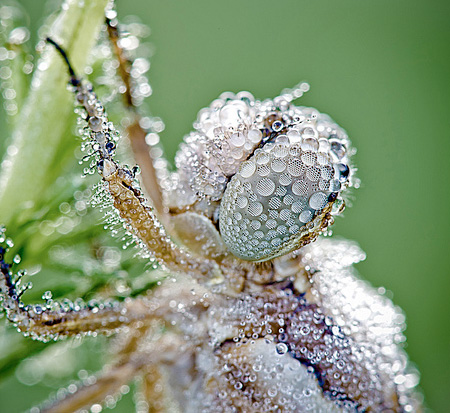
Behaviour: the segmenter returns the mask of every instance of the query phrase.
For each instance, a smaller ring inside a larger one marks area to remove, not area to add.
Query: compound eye
[[[333,152],[329,140],[325,138],[318,139],[318,134],[314,127],[307,127],[300,129],[291,129],[257,149],[251,157],[240,165],[239,171],[232,177],[226,188],[220,207],[219,223],[221,236],[229,251],[241,259],[253,261],[265,261],[289,252],[313,240],[328,225],[329,213],[341,189],[346,186],[349,168],[345,156],[336,157]]]

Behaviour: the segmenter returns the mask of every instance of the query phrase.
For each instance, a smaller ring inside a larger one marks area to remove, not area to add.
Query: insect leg
[[[121,165],[114,159],[115,149],[115,138],[119,134],[108,119],[101,103],[90,87],[82,82],[75,74],[64,50],[51,39],[47,39],[49,43],[53,44],[69,66],[70,83],[73,87],[78,103],[86,110],[83,118],[87,123],[85,134],[97,165],[98,172],[102,175],[105,190],[111,198],[112,204],[120,217],[131,234],[135,235],[138,242],[145,249],[162,265],[175,272],[187,273],[197,279],[203,279],[207,276],[218,276],[218,265],[209,260],[204,260],[194,257],[173,243],[155,214],[153,208],[149,206],[134,176],[134,172],[127,167]]]
[[[161,170],[165,165],[164,161],[160,156],[157,160],[152,157],[152,148],[146,141],[147,132],[141,125],[142,118],[137,107],[134,103],[132,92],[135,86],[130,73],[132,63],[126,55],[125,52],[119,44],[120,34],[117,22],[107,18],[106,22],[109,38],[112,45],[113,51],[117,58],[119,65],[119,73],[126,89],[124,93],[124,101],[126,106],[132,113],[134,120],[127,128],[127,133],[135,159],[142,171],[141,175],[144,187],[150,198],[155,209],[161,218],[165,215],[163,203],[162,190],[158,176],[158,171],[161,175]]]
[[[142,377],[141,392],[141,396],[143,400],[146,404],[149,413],[154,413],[164,411],[165,394],[165,390],[166,386],[165,379],[162,374],[160,370],[157,366],[151,366]]]
[[[98,303],[94,304],[76,303],[65,303],[61,304],[48,299],[44,305],[25,305],[21,300],[21,296],[29,287],[19,287],[21,277],[24,273],[13,274],[11,270],[11,264],[6,263],[3,257],[5,249],[0,246],[0,297],[2,301],[2,306],[8,319],[25,335],[43,341],[95,332],[106,333],[114,333],[118,327],[122,327],[137,319],[146,316],[120,303]]]
[[[61,400],[45,402],[38,410],[42,413],[72,413],[83,408],[88,408],[96,404],[101,404],[107,396],[119,393],[120,387],[127,384],[136,374],[138,367],[130,363],[125,365],[111,367],[108,371],[96,378],[93,384],[80,387],[75,393],[71,394],[67,391],[67,396]]]
[[[162,373],[160,366],[153,364],[143,369],[141,374],[137,381],[138,390],[134,396],[136,407],[142,407],[138,411],[145,411],[152,413],[165,411],[164,407],[167,402],[166,385],[167,387],[166,379]],[[122,363],[127,360],[134,354],[146,346],[147,342],[157,335],[161,328],[161,322],[140,322],[136,323],[136,328],[130,328],[129,333],[119,336],[117,341],[125,341],[124,343],[120,343],[120,347],[115,357],[118,362]]]
[[[178,337],[169,333],[165,333],[147,345],[147,351],[129,358],[111,366],[94,380],[91,381],[87,384],[80,384],[77,390],[73,393],[67,392],[66,397],[59,400],[45,402],[40,409],[40,413],[71,413],[84,408],[88,408],[96,404],[102,404],[107,396],[113,396],[119,393],[122,386],[128,383],[142,370],[146,370],[148,365],[154,365],[160,363],[170,362],[180,349],[180,341]]]
[[[170,318],[174,311],[170,306],[171,302],[181,303],[184,309],[192,304],[193,294],[198,296],[197,311],[202,311],[209,306],[208,299],[203,298],[205,294],[203,289],[190,284],[192,288],[186,289],[187,285],[181,282],[172,288],[160,287],[149,296],[133,299],[129,299],[122,303],[117,302],[103,303],[62,303],[54,302],[49,298],[44,305],[25,305],[21,300],[21,296],[28,288],[19,286],[21,273],[13,274],[11,270],[11,264],[6,263],[3,257],[6,248],[0,247],[0,299],[7,318],[25,335],[41,341],[48,341],[56,339],[94,333],[111,334],[135,322],[147,323],[156,320],[170,323]]]

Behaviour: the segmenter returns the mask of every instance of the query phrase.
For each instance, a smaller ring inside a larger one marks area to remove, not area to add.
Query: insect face
[[[199,114],[195,132],[187,137],[177,158],[178,173],[173,176],[171,198],[174,207],[206,211],[218,225],[222,239],[229,252],[241,259],[253,261],[264,261],[287,253],[308,243],[330,224],[333,206],[350,182],[349,151],[349,141],[345,132],[327,116],[312,108],[298,107],[280,97],[262,102],[254,99],[247,91],[236,95],[229,93],[224,94]],[[205,209],[205,201],[213,206]]]

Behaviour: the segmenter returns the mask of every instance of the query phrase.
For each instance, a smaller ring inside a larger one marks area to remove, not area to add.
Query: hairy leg
[[[43,305],[25,305],[21,300],[21,296],[27,289],[19,287],[21,275],[13,274],[10,269],[11,265],[6,263],[0,253],[1,272],[0,279],[0,297],[2,301],[2,306],[8,319],[25,335],[41,341],[46,341],[83,334],[96,333],[110,334],[134,321],[134,320],[152,316],[145,311],[145,307],[133,301],[126,303],[99,303],[95,305],[82,303],[72,304],[60,304],[49,300]]]
[[[167,385],[164,375],[162,374],[161,367],[155,364],[152,364],[142,369],[136,383],[138,390],[135,394],[134,399],[137,413],[153,413],[165,411],[165,405],[167,401],[166,387]],[[117,337],[115,358],[118,364],[127,362],[136,352],[145,347],[146,343],[161,332],[161,324],[156,322],[148,322],[144,323],[136,323],[134,328],[130,330],[129,334],[121,335]]]
[[[147,344],[145,352],[136,354],[109,367],[94,380],[90,383],[85,385],[80,385],[76,391],[68,394],[60,400],[50,401],[43,404],[39,411],[42,413],[72,413],[82,409],[86,409],[95,404],[102,404],[107,396],[113,396],[119,392],[121,387],[129,382],[148,366],[160,363],[169,363],[178,353],[182,344],[178,336],[169,333],[165,333]]]
[[[105,372],[95,379],[95,383],[85,386],[81,385],[73,394],[67,393],[66,397],[60,400],[53,400],[45,403],[37,410],[41,413],[73,413],[84,408],[88,408],[95,404],[101,404],[107,396],[113,396],[120,391],[120,387],[130,382],[137,373],[140,367],[130,363],[119,366],[112,366]]]
[[[113,206],[131,233],[135,235],[145,249],[162,265],[175,272],[187,273],[197,279],[204,280],[206,276],[213,277],[220,275],[217,264],[210,260],[196,258],[183,249],[174,244],[167,235],[164,228],[149,205],[141,191],[132,171],[114,160],[115,146],[114,138],[119,134],[108,119],[102,105],[93,91],[87,86],[83,84],[75,74],[63,49],[51,39],[46,39],[49,43],[53,44],[66,61],[68,65],[72,85],[78,101],[85,111],[83,118],[87,123],[85,130],[87,141],[96,160],[98,172],[102,175],[105,190],[111,197]]]
[[[21,297],[28,287],[19,285],[24,272],[13,273],[12,264],[7,262],[4,257],[8,250],[6,244],[2,243],[0,247],[0,298],[7,317],[23,334],[42,341],[48,341],[54,339],[93,333],[110,334],[137,321],[144,323],[160,320],[170,325],[173,319],[177,314],[176,306],[170,304],[174,302],[193,312],[202,312],[208,307],[210,298],[205,298],[205,290],[197,284],[186,280],[175,283],[165,283],[147,296],[133,299],[127,299],[123,302],[88,304],[76,301],[73,305],[55,303],[49,299],[42,305],[26,305],[21,301]],[[194,297],[198,297],[195,304],[193,304]]]
[[[164,410],[165,389],[166,385],[165,380],[160,370],[157,366],[151,366],[147,370],[143,376],[142,380],[141,391],[143,399],[146,404],[146,408],[148,413],[154,413],[163,412]]]
[[[133,95],[134,84],[133,79],[130,74],[132,63],[126,55],[125,52],[119,44],[120,34],[116,20],[111,20],[107,18],[106,21],[108,33],[114,53],[119,63],[119,73],[126,89],[124,93],[124,100],[126,107],[133,113],[134,121],[127,128],[127,133],[135,159],[142,171],[141,176],[144,187],[151,200],[154,207],[159,216],[163,219],[166,214],[163,204],[162,188],[159,181],[158,174],[165,173],[161,169],[164,163],[158,162],[151,156],[152,147],[148,145],[145,139],[148,132],[141,126],[141,122],[142,118],[134,102]]]

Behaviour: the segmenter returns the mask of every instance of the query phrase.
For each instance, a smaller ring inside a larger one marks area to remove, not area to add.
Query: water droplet
[[[317,192],[312,195],[311,196],[309,200],[309,205],[312,209],[319,210],[323,208],[326,205],[327,201],[327,197],[325,193],[321,192]]]
[[[42,299],[47,300],[53,299],[52,298],[52,293],[51,291],[47,291],[42,295]]]
[[[267,178],[263,178],[258,182],[256,186],[256,190],[260,195],[265,196],[269,196],[274,192],[275,188],[275,184],[271,179]]]

